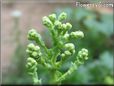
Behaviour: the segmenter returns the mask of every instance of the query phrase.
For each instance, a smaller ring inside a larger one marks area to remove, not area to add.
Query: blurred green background
[[[113,63],[114,59],[113,55],[114,47],[114,40],[113,23],[114,25],[113,18],[113,8],[107,8],[103,7],[99,8],[94,8],[89,7],[88,9],[86,8],[76,7],[75,5],[75,1],[71,0],[72,1],[58,0],[49,0],[45,1],[41,0],[37,1],[31,1],[23,0],[25,1],[9,0],[4,0],[2,3],[2,15],[1,19],[2,19],[1,40],[1,54],[2,60],[1,58],[2,74],[2,84],[31,84],[32,82],[25,68],[26,60],[27,56],[25,51],[26,47],[29,42],[28,40],[27,42],[27,33],[30,28],[35,28],[42,36],[45,42],[47,47],[50,48],[52,43],[50,37],[48,30],[42,24],[42,17],[48,15],[52,13],[56,13],[58,16],[61,12],[65,11],[68,15],[68,19],[66,21],[71,23],[73,27],[70,31],[82,30],[86,36],[82,39],[80,39],[76,41],[72,40],[72,41],[76,46],[76,51],[77,51],[84,47],[88,49],[89,51],[89,60],[85,62],[86,63],[78,68],[80,69],[77,70],[70,76],[65,80],[64,79],[63,84],[94,84],[92,83],[99,84],[114,84],[114,67]],[[38,73],[39,77],[41,77],[43,81],[43,84],[47,84],[48,80],[50,76],[49,70],[47,70],[41,66],[39,64],[38,69]],[[73,60],[76,56],[74,55],[63,64],[62,71],[64,71],[68,69],[70,65],[69,66],[69,61]]]

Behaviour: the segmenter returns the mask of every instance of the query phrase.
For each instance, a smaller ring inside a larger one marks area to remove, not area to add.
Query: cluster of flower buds
[[[28,36],[28,40],[34,41],[38,44],[40,45],[38,46],[36,46],[36,45],[32,43],[28,44],[26,51],[28,53],[29,57],[27,58],[27,62],[26,67],[29,75],[32,75],[33,81],[35,83],[41,83],[41,80],[38,79],[37,70],[37,66],[39,58],[43,55],[42,54],[40,48],[41,47],[45,46],[44,45],[44,42],[43,42],[41,37],[40,34],[38,34],[36,30],[32,29],[28,32],[27,38]]]
[[[77,39],[78,38],[83,38],[84,37],[84,33],[81,31],[74,31],[76,32],[72,32],[69,34],[70,33],[65,33],[63,37],[65,40],[73,39],[73,38]]]
[[[60,32],[64,34],[73,27],[72,26],[70,23],[62,24],[61,21],[65,20],[67,18],[67,14],[64,12],[60,14],[57,20],[56,18],[56,14],[52,14],[47,17],[48,16],[44,16],[42,20],[44,25],[48,28],[51,29],[53,29],[53,26],[57,31],[58,29],[58,33],[60,33]]]
[[[26,65],[27,71],[29,75],[33,75],[36,70],[37,72],[37,64],[36,60],[30,57],[28,58],[27,59],[27,64]]]
[[[66,57],[71,55],[75,53],[75,47],[73,43],[67,43],[67,45],[66,43],[64,47],[65,49],[64,53],[61,54],[61,57]]]
[[[42,53],[41,54],[40,47],[38,46],[36,46],[32,43],[30,43],[27,47],[26,51],[29,55],[30,56],[34,58],[36,60],[40,59],[38,58],[41,57]]]
[[[40,33],[39,35],[35,29],[30,29],[32,30],[29,30],[27,37],[29,40],[34,40],[39,39],[40,41],[41,38]]]
[[[35,29],[31,29],[31,31],[30,29],[27,36],[28,40],[34,41],[39,44],[39,45],[44,47],[45,45],[42,39],[40,34],[38,33],[37,32]]]
[[[70,37],[69,33],[66,33],[66,35],[65,33],[63,37],[65,40],[69,40],[70,38]]]
[[[43,23],[46,27],[51,28],[53,27],[53,24],[50,19],[46,16],[44,16],[42,20],[43,20]]]
[[[60,32],[64,35],[66,32],[72,28],[72,25],[70,23],[62,24],[60,21],[56,21],[55,24],[55,29],[56,27],[59,32]]]
[[[70,35],[71,38],[83,38],[84,37],[84,33],[81,31],[74,31],[76,32],[71,32]]]
[[[41,34],[38,34],[36,30],[32,29],[28,32],[28,39],[32,41],[36,41],[34,42],[40,46],[37,46],[32,43],[30,43],[27,47],[26,53],[27,52],[29,56],[29,58],[27,58],[27,64],[26,66],[28,70],[29,74],[31,74],[32,76],[33,72],[35,75],[32,77],[36,79],[33,79],[34,82],[36,82],[40,83],[40,80],[37,79],[37,64],[40,63],[47,68],[56,70],[57,72],[62,65],[62,64],[66,58],[75,54],[75,45],[69,41],[72,41],[69,39],[73,39],[82,38],[84,37],[84,33],[81,31],[77,31],[69,33],[69,31],[72,27],[73,26],[69,23],[65,23],[61,22],[63,21],[67,18],[67,14],[64,12],[62,12],[57,18],[56,14],[52,14],[48,16],[44,16],[42,20],[43,21],[43,25],[45,25],[48,29],[50,33],[52,38],[53,46],[51,49],[48,49],[45,45],[45,44],[40,35]],[[86,61],[88,58],[88,50],[84,48],[82,50],[78,52],[77,58],[74,62],[72,67],[71,67],[68,72],[60,76],[62,77],[56,77],[59,79],[55,79],[54,82],[56,82],[56,80],[60,82],[68,75],[72,73],[76,68],[78,64],[83,64],[85,59]],[[60,56],[61,56],[61,58],[58,62],[57,60],[57,57]],[[44,58],[38,59],[41,57],[46,57]],[[43,56],[41,52],[41,51],[42,49],[43,54]],[[60,70],[59,73],[61,73]],[[41,47],[41,50],[40,49]],[[55,73],[56,75],[56,72]]]
[[[62,21],[66,19],[67,18],[67,14],[64,12],[63,12],[59,15],[58,20]]]
[[[53,14],[49,15],[49,19],[52,21],[53,25],[56,19],[56,14]]]
[[[82,49],[78,52],[77,59],[77,60],[79,64],[83,64],[85,60],[89,59],[88,58],[88,50],[84,48]]]
[[[55,28],[59,29],[57,30],[62,30],[63,29],[62,24],[61,22],[57,20],[56,22],[55,20],[54,26],[55,24]]]

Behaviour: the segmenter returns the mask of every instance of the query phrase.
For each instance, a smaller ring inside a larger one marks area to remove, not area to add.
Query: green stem
[[[39,79],[38,78],[37,72],[35,71],[33,76],[33,80],[34,84],[41,84],[41,80]]]
[[[46,47],[44,42],[41,40],[39,41],[37,38],[36,43],[42,47],[47,54],[48,52],[48,51],[47,47]]]
[[[57,83],[60,83],[64,80],[77,69],[77,66],[74,62],[72,66],[73,67],[70,67],[68,71],[61,76],[61,77],[56,80]]]
[[[42,57],[41,59],[40,57],[40,63],[45,67],[48,69],[51,69],[51,65],[45,61],[46,60]]]
[[[49,57],[49,53],[47,47],[46,47],[44,42],[41,40],[37,39],[36,42],[43,50],[44,53],[45,51],[45,57]],[[45,58],[46,60],[48,59],[46,58]]]
[[[57,57],[60,53],[60,51],[56,48],[52,50],[55,52],[52,58],[52,62],[55,63],[56,63]]]
[[[50,71],[51,75],[51,78],[49,82],[51,84],[55,84],[54,81],[55,79],[54,74],[55,76],[55,71],[53,70]]]
[[[52,38],[53,44],[53,46],[56,46],[58,42],[58,39],[57,34],[55,30],[55,26],[51,27],[53,28],[49,28],[50,34]]]

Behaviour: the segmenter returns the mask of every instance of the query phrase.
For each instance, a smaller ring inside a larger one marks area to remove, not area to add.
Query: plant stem
[[[73,62],[73,66],[69,68],[69,70],[61,76],[61,77],[56,80],[57,83],[61,83],[61,81],[65,80],[67,77],[68,76],[75,70],[77,69],[77,65],[74,63]]]
[[[39,79],[38,78],[37,72],[35,71],[33,76],[33,80],[34,84],[41,84],[41,80]]]

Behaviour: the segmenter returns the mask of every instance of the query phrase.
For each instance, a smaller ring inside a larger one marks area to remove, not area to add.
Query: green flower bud
[[[47,16],[44,16],[42,20],[44,25],[49,28],[52,28],[53,24]]]
[[[84,52],[81,54],[85,57],[89,56],[88,55],[88,53]]]
[[[40,47],[39,46],[35,46],[35,51],[39,51],[40,49]]]
[[[26,67],[28,68],[29,67],[32,65],[31,63],[27,63]]]
[[[62,24],[63,29],[66,30],[66,24]]]
[[[88,50],[84,48],[83,47],[82,51],[88,53]]]
[[[79,58],[83,58],[85,60],[89,59],[88,58],[88,50],[84,48],[82,50],[78,52],[78,56]]]
[[[61,30],[62,28],[62,23],[59,21],[55,21],[55,26],[56,28]]]
[[[63,53],[62,52],[61,57],[65,57],[65,54]]]
[[[66,51],[63,53],[67,56],[70,56],[71,54],[71,52],[70,51]]]
[[[66,26],[66,24],[62,24],[62,30],[63,28],[62,32],[63,36],[67,31]]]
[[[69,34],[67,32],[64,36],[64,39],[67,40],[69,39]]]
[[[56,19],[56,14],[51,14],[50,16],[49,14],[49,19],[54,23]]]
[[[88,58],[88,50],[84,48],[82,50],[82,55],[86,61]]]
[[[70,30],[72,27],[73,26],[69,23],[66,23],[66,30]]]
[[[70,35],[72,38],[83,38],[84,37],[84,33],[81,31],[77,31],[75,32],[71,32]]]
[[[33,52],[31,50],[27,49],[26,48],[26,53],[32,54],[31,53]]]
[[[59,15],[58,20],[62,21],[66,19],[67,18],[67,14],[64,12],[63,12]]]
[[[67,45],[66,43],[64,47],[69,50],[74,50],[75,48],[74,44],[72,43],[67,43]]]
[[[36,60],[38,60],[38,59],[42,54],[40,50],[40,47],[38,46],[36,46],[32,43],[31,42],[28,46],[27,50],[25,51]]]
[[[34,58],[29,57],[28,59],[27,57],[27,62],[26,67],[28,71],[28,72],[31,76],[35,70],[36,72],[37,68],[37,64],[36,60],[32,59]]]
[[[29,57],[28,59],[27,57],[27,62],[32,64],[33,65],[37,65],[37,63],[33,58]]]
[[[35,31],[37,30],[32,29],[30,30],[29,31],[27,36],[29,40],[34,40],[39,37],[37,32]]]
[[[34,50],[35,49],[35,45],[32,43],[31,43],[27,46],[29,50]]]
[[[38,55],[38,52],[34,52],[36,51],[32,52],[32,56],[35,57]]]

